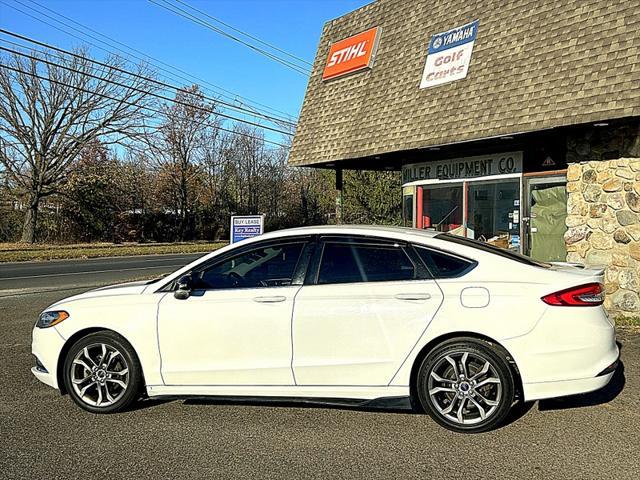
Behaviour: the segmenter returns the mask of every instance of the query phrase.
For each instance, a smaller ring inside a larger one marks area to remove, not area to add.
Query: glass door
[[[466,236],[470,238],[480,240],[499,247],[516,251],[520,251],[520,178],[515,178],[497,180],[472,182],[468,183],[467,229]]]
[[[564,237],[566,230],[567,205],[566,176],[525,178],[526,199],[525,212],[525,228],[527,243],[525,253],[535,259],[543,261],[566,261],[567,252]]]

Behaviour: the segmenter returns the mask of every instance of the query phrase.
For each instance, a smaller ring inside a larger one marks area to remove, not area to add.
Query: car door
[[[431,278],[411,247],[394,242],[375,239],[334,237],[322,239],[304,285],[296,297],[293,325],[293,367],[297,385],[379,386],[388,384],[434,316],[444,298],[438,286]]]
[[[159,304],[158,319],[159,346],[162,363],[161,370],[164,383],[168,385],[293,385],[291,333],[291,321],[294,299],[303,282],[305,266],[301,262],[306,243],[304,239],[291,240],[250,245],[193,271],[193,289],[189,297],[183,300],[175,298],[173,294],[166,294]]]

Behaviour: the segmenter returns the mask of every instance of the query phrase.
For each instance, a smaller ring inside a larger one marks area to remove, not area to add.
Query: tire
[[[110,331],[103,331],[90,334],[80,339],[69,349],[63,365],[63,377],[66,389],[74,402],[84,409],[93,413],[113,413],[123,411],[140,397],[142,383],[142,373],[140,363],[132,347],[122,336]]]
[[[502,351],[488,342],[472,338],[458,338],[445,341],[433,349],[422,361],[416,379],[415,391],[419,405],[440,425],[450,430],[463,433],[479,433],[494,429],[502,424],[509,413],[515,398],[515,383],[512,371]]]

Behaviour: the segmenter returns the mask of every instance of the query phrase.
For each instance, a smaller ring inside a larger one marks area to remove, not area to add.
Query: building
[[[342,169],[402,170],[404,219],[407,225],[453,232],[547,260],[607,265],[607,307],[616,314],[636,315],[640,308],[640,6],[635,0],[564,0],[556,1],[378,0],[324,25],[289,160],[292,165],[336,169],[337,189],[341,189]]]

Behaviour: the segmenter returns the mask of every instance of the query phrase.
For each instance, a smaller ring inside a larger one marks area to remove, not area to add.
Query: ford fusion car
[[[293,397],[318,400],[358,399],[363,402],[386,397],[409,397],[413,405],[447,428],[463,432],[485,431],[501,424],[516,401],[529,401],[593,391],[608,384],[619,356],[613,325],[603,308],[603,270],[568,264],[544,263],[481,243],[448,234],[400,228],[338,226],[310,227],[273,232],[216,251],[161,279],[102,288],[61,300],[42,312],[33,331],[34,376],[69,396],[82,408],[95,413],[118,412],[143,396]]]

